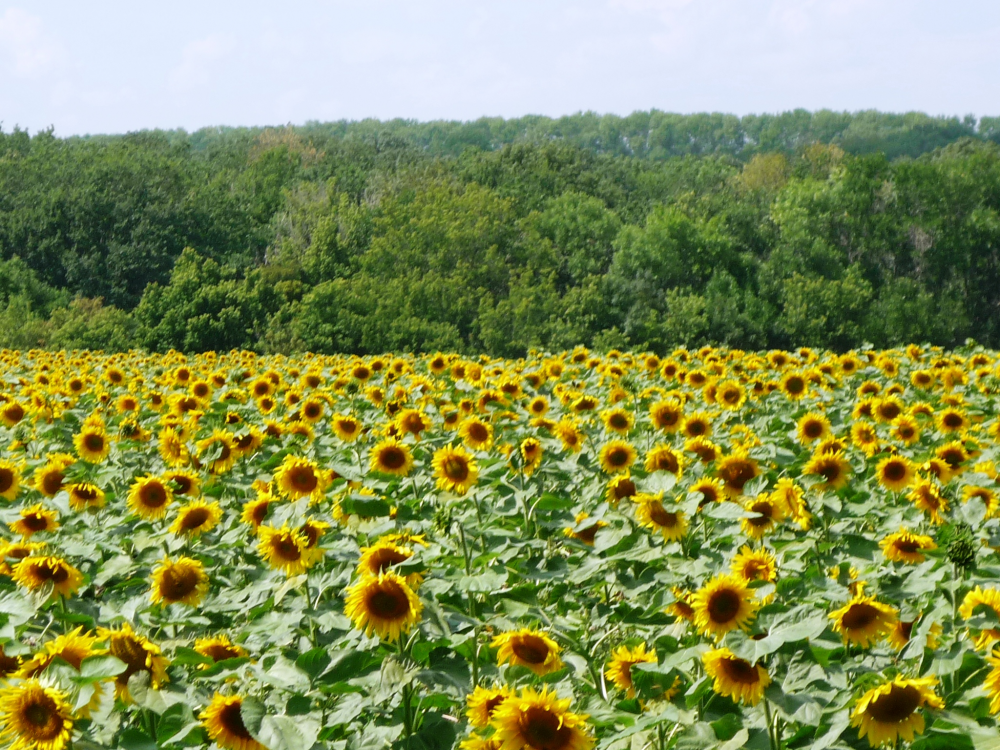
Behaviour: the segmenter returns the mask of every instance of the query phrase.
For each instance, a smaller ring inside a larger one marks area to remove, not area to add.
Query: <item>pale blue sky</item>
[[[473,119],[484,115],[567,114],[582,110],[623,114],[651,107],[668,111],[774,112],[795,108],[920,110],[935,114],[1000,114],[1000,2],[985,0],[548,0],[490,2],[433,0],[213,0],[153,2],[142,0],[0,0],[0,120],[8,133],[15,124],[35,130],[52,124],[59,135],[213,125],[258,125],[361,118]]]

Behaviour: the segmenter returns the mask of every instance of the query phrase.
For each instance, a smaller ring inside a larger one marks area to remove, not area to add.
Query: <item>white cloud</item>
[[[18,8],[8,8],[0,18],[0,58],[7,58],[13,69],[14,74],[20,77],[31,77],[50,69],[61,58],[61,47],[45,33],[41,19]]]
[[[173,68],[168,77],[169,86],[174,92],[184,93],[208,86],[211,82],[211,72],[218,62],[230,56],[236,49],[236,43],[230,36],[215,34],[204,38],[190,42],[182,51],[180,64]]]

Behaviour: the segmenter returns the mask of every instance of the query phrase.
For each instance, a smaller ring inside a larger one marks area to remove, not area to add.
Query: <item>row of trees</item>
[[[869,342],[881,346],[914,340],[953,345],[967,337],[1000,346],[1000,150],[980,123],[911,116],[788,113],[760,126],[730,118],[771,150],[700,148],[708,154],[663,157],[650,145],[671,116],[642,112],[618,121],[618,133],[646,128],[648,145],[642,153],[586,143],[609,119],[583,115],[547,123],[549,136],[478,147],[428,146],[435,133],[522,131],[528,119],[455,125],[450,132],[443,124],[317,125],[296,129],[134,134],[120,137],[68,139],[16,131],[0,139],[0,345],[203,350],[242,347],[271,351],[372,352],[445,349],[516,356],[531,347],[626,346],[658,350],[711,341],[746,348],[809,345],[842,349]],[[848,151],[815,135],[835,141],[867,124],[924,130],[932,149],[915,157]],[[554,127],[578,129],[553,139]]]

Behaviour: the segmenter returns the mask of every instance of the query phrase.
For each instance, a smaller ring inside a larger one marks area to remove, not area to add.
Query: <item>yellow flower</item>
[[[785,502],[776,501],[765,493],[745,502],[744,507],[749,512],[760,514],[750,518],[741,518],[741,530],[752,539],[758,540],[775,528],[775,524],[784,519],[786,512]]]
[[[8,460],[0,460],[0,497],[10,501],[15,500],[20,490],[22,478],[21,472],[22,468],[20,465]]]
[[[198,536],[214,528],[222,518],[222,510],[218,502],[207,502],[203,500],[195,500],[180,508],[170,530],[174,534],[192,537]]]
[[[419,621],[423,605],[404,579],[390,570],[375,576],[363,576],[348,589],[344,613],[353,621],[355,627],[369,635],[374,631],[382,640],[396,641]]]
[[[731,455],[723,458],[717,463],[716,472],[717,476],[723,481],[726,494],[731,498],[739,497],[743,492],[743,488],[747,482],[759,475],[760,471],[757,462],[742,451],[738,451]]]
[[[991,666],[991,670],[987,675],[983,683],[983,689],[987,692],[990,699],[990,712],[994,714],[1000,713],[1000,655],[994,654],[986,657],[987,663]]]
[[[628,442],[621,440],[612,440],[602,446],[599,452],[599,461],[602,469],[607,473],[618,473],[627,471],[635,461],[637,456],[634,448]]]
[[[894,420],[891,435],[907,445],[911,445],[917,442],[920,437],[920,430],[919,425],[914,417],[908,414],[902,414]]]
[[[583,523],[590,518],[590,514],[585,512],[581,512],[576,514],[573,527],[568,527],[564,528],[564,534],[568,537],[576,539],[586,545],[593,546],[598,531],[609,524],[601,520],[592,521],[588,524]]]
[[[446,446],[439,449],[434,453],[432,461],[437,487],[443,491],[449,491],[459,495],[464,495],[478,481],[478,468],[473,456],[462,447]]]
[[[898,612],[893,607],[877,602],[873,596],[865,596],[859,591],[845,606],[829,614],[829,619],[833,620],[833,631],[840,633],[845,643],[856,644],[866,649],[887,635],[896,624]]]
[[[361,547],[361,555],[355,572],[361,576],[376,576],[413,557],[413,549],[382,538],[371,547]],[[418,587],[424,578],[420,572],[412,572],[405,577],[407,584],[412,588]]]
[[[210,436],[196,443],[197,455],[203,462],[207,461],[207,468],[211,474],[222,474],[231,470],[237,458],[233,436],[223,430],[215,429]]]
[[[505,700],[494,712],[492,724],[497,732],[493,735],[502,750],[590,750],[595,744],[586,722],[587,716],[570,712],[571,699],[560,699],[545,686],[540,693],[531,688],[523,688],[519,695]]]
[[[67,696],[55,688],[45,686],[33,678],[22,682],[6,685],[0,692],[0,741],[10,750],[62,750],[70,744],[73,725],[73,713]]]
[[[798,441],[804,444],[810,443],[816,440],[825,438],[831,435],[831,426],[829,420],[825,415],[818,412],[809,412],[798,420],[796,433]]]
[[[944,701],[933,691],[938,682],[935,676],[913,679],[898,676],[893,679],[867,691],[858,700],[851,714],[851,725],[859,728],[859,737],[866,737],[871,747],[894,744],[901,738],[909,743],[924,731],[925,723],[918,709],[925,708],[939,709],[944,707]]]
[[[657,657],[655,652],[647,652],[645,643],[640,643],[636,647],[620,646],[611,653],[611,661],[606,670],[605,675],[611,681],[621,690],[625,691],[628,698],[633,698],[636,692],[632,677],[632,667],[641,663],[657,663]]]
[[[279,529],[261,525],[257,530],[259,540],[258,551],[267,561],[271,568],[281,570],[289,577],[302,574],[322,558],[323,554],[322,550],[317,548],[309,548],[308,540],[304,534],[297,530],[290,529],[286,523]]]
[[[627,435],[632,429],[634,425],[634,418],[630,412],[622,408],[616,408],[603,412],[602,419],[606,430],[622,435]]]
[[[564,419],[554,425],[552,429],[553,433],[560,441],[565,449],[577,454],[582,449],[585,436],[574,422]]]
[[[167,507],[173,500],[173,493],[169,486],[161,479],[151,476],[146,476],[135,481],[130,488],[127,503],[132,512],[145,520],[155,520],[162,519],[166,514]]]
[[[493,442],[494,432],[492,426],[478,417],[469,417],[462,422],[459,428],[459,435],[463,440],[466,446],[473,450],[488,450]]]
[[[27,414],[26,408],[16,401],[10,401],[0,404],[0,421],[6,428],[12,428],[20,422]]]
[[[683,472],[684,457],[669,446],[664,444],[657,444],[647,452],[644,465],[646,471],[650,473],[658,471],[665,471],[673,474],[680,478]]]
[[[973,616],[977,607],[984,606],[991,608],[1000,618],[1000,590],[993,588],[983,588],[977,586],[966,594],[958,611],[960,616],[964,619],[968,619]],[[992,642],[1000,640],[1000,629],[995,628],[983,629],[975,640],[975,647],[981,649],[991,646]]]
[[[209,581],[203,565],[200,561],[187,557],[181,557],[172,562],[169,557],[165,557],[154,571],[150,598],[154,604],[162,602],[166,604],[180,603],[193,607],[198,606],[208,591]]]
[[[893,561],[914,564],[923,562],[925,558],[923,551],[936,549],[936,545],[930,537],[912,533],[901,527],[899,531],[889,535],[881,541],[880,545],[886,558]]]
[[[526,629],[520,629],[496,635],[491,642],[491,648],[498,649],[497,660],[499,665],[508,664],[522,666],[541,676],[558,671],[564,665],[559,655],[561,649],[558,644],[541,631]]]
[[[275,475],[275,480],[278,488],[285,496],[295,500],[305,497],[309,497],[316,501],[321,499],[331,480],[329,472],[321,470],[315,463],[306,459],[287,455]]]
[[[684,513],[679,510],[669,511],[665,508],[660,497],[644,494],[635,495],[636,509],[635,507],[636,519],[640,525],[660,533],[665,541],[678,541],[684,537],[688,528],[688,520]]]
[[[777,576],[777,562],[773,554],[767,549],[754,550],[744,545],[733,558],[731,565],[731,572],[748,582],[758,580],[773,582]]]
[[[196,652],[216,662],[237,658],[246,657],[249,653],[244,647],[232,643],[227,635],[220,635],[215,637],[197,639],[194,648]],[[208,665],[201,665],[207,668]]]
[[[466,698],[467,709],[466,714],[472,727],[483,728],[488,726],[491,720],[493,712],[506,700],[514,696],[514,692],[508,686],[495,686],[491,688],[477,686]]]
[[[694,624],[702,633],[719,639],[728,632],[737,628],[745,630],[755,618],[759,605],[744,579],[731,575],[718,575],[695,593],[691,603],[694,610]]]
[[[19,520],[9,523],[8,526],[12,532],[19,534],[24,538],[28,538],[37,533],[54,532],[59,526],[57,511],[47,509],[39,503],[21,510]]]
[[[634,482],[628,474],[621,474],[611,478],[608,482],[605,494],[606,501],[616,508],[620,501],[624,499],[636,496],[637,490]]]
[[[90,509],[99,509],[105,506],[105,493],[98,487],[90,483],[85,482],[70,485],[66,488],[69,495],[69,504],[71,509],[78,512]]]
[[[665,432],[675,432],[681,427],[684,414],[683,409],[683,404],[679,401],[672,399],[659,401],[653,404],[650,408],[650,419],[655,427]]]
[[[726,380],[718,384],[715,394],[715,402],[720,406],[725,409],[733,411],[739,410],[746,403],[746,392],[742,385],[736,381],[732,380]]]
[[[543,451],[541,443],[538,439],[530,437],[523,440],[519,446],[518,450],[522,460],[522,470],[525,476],[531,476],[540,464],[543,456]]]
[[[126,669],[115,677],[116,696],[125,703],[132,703],[133,699],[128,689],[129,680],[135,673],[144,672],[149,674],[151,688],[158,689],[167,679],[166,669],[170,662],[161,655],[161,649],[144,636],[134,632],[130,624],[126,622],[117,630],[99,629],[100,638],[108,643],[108,652],[126,664]]]
[[[906,498],[917,507],[926,513],[935,524],[940,525],[944,523],[946,519],[942,514],[947,512],[949,508],[949,503],[941,494],[938,488],[933,481],[918,476]]]
[[[898,621],[888,636],[889,643],[895,650],[901,650],[906,647],[911,638],[914,625],[916,625],[917,620],[912,621]],[[942,634],[943,630],[941,625],[937,623],[933,623],[927,632],[926,641],[926,647],[932,650],[936,649],[938,645],[938,640]]]
[[[110,449],[110,442],[103,421],[99,420],[84,422],[79,433],[74,436],[74,447],[82,460],[95,464],[103,462],[108,456]]]
[[[50,556],[33,556],[22,559],[15,568],[13,578],[17,584],[32,591],[42,588],[46,584],[51,582],[53,586],[53,595],[57,594],[68,598],[79,589],[83,582],[83,575],[74,567],[61,558]]]
[[[346,443],[354,442],[361,434],[362,430],[362,423],[356,418],[350,415],[337,414],[332,417],[331,421],[331,425],[336,436],[342,441]]]
[[[386,438],[371,449],[370,456],[370,470],[374,472],[389,474],[402,477],[408,476],[414,465],[410,448],[405,444],[393,438]]]
[[[41,493],[47,497],[53,497],[62,489],[65,478],[65,470],[76,461],[70,454],[50,454],[47,462],[41,469],[37,470],[33,478],[34,487]]]
[[[876,467],[875,475],[880,485],[891,491],[900,492],[910,485],[914,481],[915,473],[913,464],[906,458],[902,456],[890,456],[881,460]]]
[[[226,696],[216,693],[207,707],[198,715],[209,736],[217,745],[228,750],[267,750],[266,746],[253,739],[245,725],[241,712],[243,697],[238,695]]]
[[[823,479],[814,485],[814,489],[818,491],[840,489],[846,485],[850,477],[851,466],[841,452],[831,453],[815,454],[803,468],[803,474],[819,475]]]
[[[756,705],[762,699],[766,688],[772,681],[766,669],[759,664],[753,664],[736,656],[726,647],[706,652],[701,658],[707,675],[713,679],[713,690],[719,694],[751,706]]]

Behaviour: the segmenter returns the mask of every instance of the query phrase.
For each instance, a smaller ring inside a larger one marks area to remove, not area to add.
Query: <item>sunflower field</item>
[[[247,352],[153,355],[0,351],[0,746],[14,750],[226,748],[232,750],[286,750],[387,748],[493,750],[868,748],[1000,748],[1000,417],[1000,354],[977,347],[954,351],[914,346],[857,352],[677,350],[668,356],[581,350],[509,360],[454,356],[263,356]]]

